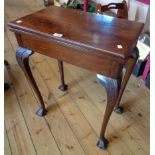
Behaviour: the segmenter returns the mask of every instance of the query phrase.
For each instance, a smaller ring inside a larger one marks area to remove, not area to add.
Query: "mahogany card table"
[[[118,113],[123,113],[123,108],[119,105],[123,92],[138,58],[138,50],[136,47],[137,41],[143,27],[142,23],[135,22],[103,15],[93,13],[89,13],[77,10],[52,6],[13,21],[8,24],[10,30],[14,32],[19,46],[16,51],[16,56],[18,63],[28,79],[31,83],[34,90],[39,98],[41,107],[37,110],[36,114],[43,117],[47,111],[45,107],[44,102],[34,79],[29,64],[29,57],[36,52],[57,59],[59,67],[61,80],[60,90],[64,91],[68,89],[65,83],[64,78],[63,61],[97,73],[97,77],[100,83],[105,86],[107,93],[107,103],[102,125],[99,139],[97,143],[98,148],[107,149],[108,141],[105,137],[105,130],[110,117],[113,110]],[[122,78],[122,71],[125,64],[126,66],[126,72]]]

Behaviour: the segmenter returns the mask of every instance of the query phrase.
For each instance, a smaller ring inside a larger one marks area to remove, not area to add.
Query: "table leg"
[[[10,65],[7,60],[4,60],[4,64],[6,67],[10,66]]]
[[[40,102],[41,108],[38,109],[36,113],[38,116],[42,116],[46,115],[47,110],[45,108],[44,102],[40,92],[35,81],[30,68],[29,63],[29,58],[33,53],[32,51],[24,48],[19,47],[18,49],[17,47],[16,54],[16,58],[19,65],[23,71],[25,75],[31,84],[34,90],[37,95],[37,98],[38,96]]]
[[[59,72],[60,72],[61,84],[59,87],[59,88],[61,91],[65,91],[69,88],[68,87],[65,83],[64,76],[63,61],[59,60],[58,60]]]
[[[139,56],[139,52],[137,47],[135,48],[134,49],[127,63],[127,66],[125,74],[123,80],[121,84],[121,86],[118,97],[116,103],[116,107],[115,105],[114,112],[115,112],[119,114],[122,114],[123,112],[123,107],[120,106],[120,101],[125,88],[130,77],[134,67],[136,63]]]
[[[107,93],[107,104],[104,117],[101,130],[100,134],[100,138],[97,143],[97,146],[102,149],[106,149],[108,144],[108,140],[105,137],[105,132],[107,125],[108,122],[112,112],[116,104],[116,100],[118,96],[119,88],[119,79],[114,79],[106,77],[102,75],[99,75],[98,73],[97,77],[101,84],[103,84],[105,86]]]

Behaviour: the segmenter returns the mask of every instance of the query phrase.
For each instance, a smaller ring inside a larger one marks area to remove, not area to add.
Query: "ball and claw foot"
[[[47,111],[46,109],[40,108],[39,108],[36,113],[36,115],[40,116],[41,117],[46,115]]]
[[[102,139],[98,140],[97,144],[95,145],[101,149],[106,149],[108,146],[108,140],[104,138],[105,139]]]
[[[113,111],[117,113],[118,114],[122,114],[123,112],[123,107],[115,107]]]
[[[60,85],[59,88],[61,91],[66,91],[68,89],[68,85],[64,84],[65,85]]]

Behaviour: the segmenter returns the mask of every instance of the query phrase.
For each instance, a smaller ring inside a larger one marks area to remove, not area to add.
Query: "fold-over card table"
[[[10,30],[14,32],[19,46],[16,52],[16,57],[19,64],[28,79],[31,83],[40,101],[41,107],[37,111],[37,115],[44,116],[46,113],[44,102],[34,79],[29,64],[29,57],[36,52],[57,59],[59,67],[61,80],[60,90],[64,91],[68,89],[65,83],[64,78],[63,61],[97,73],[98,80],[105,86],[107,93],[107,104],[101,129],[99,141],[97,142],[97,146],[104,149],[107,147],[108,141],[105,137],[105,131],[108,121],[113,110],[118,113],[122,113],[123,108],[119,106],[120,100],[133,68],[138,57],[138,50],[136,47],[137,41],[143,27],[143,24],[135,22],[103,15],[95,14],[72,9],[62,8],[52,6],[13,21],[8,24]],[[124,77],[122,79],[122,71],[125,64],[127,65]]]

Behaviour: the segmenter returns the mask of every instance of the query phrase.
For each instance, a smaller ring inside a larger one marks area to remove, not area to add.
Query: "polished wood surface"
[[[4,107],[5,123],[5,130],[4,134],[5,138],[4,142],[5,146],[4,150],[6,155],[15,155],[19,154],[28,155],[40,154],[51,155],[75,155],[80,153],[76,148],[84,150],[84,155],[122,155],[120,154],[129,155],[135,154],[138,155],[149,155],[149,91],[143,84],[138,88],[138,84],[140,79],[133,76],[132,75],[125,90],[121,102],[124,103],[124,112],[122,116],[113,113],[109,121],[106,135],[107,135],[110,142],[107,150],[98,149],[95,145],[96,141],[99,137],[103,113],[106,107],[106,93],[104,87],[96,82],[96,74],[87,70],[65,63],[64,64],[65,78],[69,88],[67,92],[63,92],[57,89],[60,84],[60,76],[58,70],[58,65],[57,61],[51,58],[35,53],[30,57],[30,67],[32,68],[32,72],[45,102],[48,112],[45,118],[40,119],[34,112],[38,106],[38,101],[33,91],[27,81],[15,58],[15,52],[17,47],[17,43],[13,33],[8,30],[7,23],[12,20],[19,18],[41,9],[44,7],[42,0],[38,0],[34,1],[30,0],[5,0],[5,50],[4,54],[5,58],[10,63],[9,75],[5,67],[5,82],[9,83],[11,87],[4,95],[5,99]]]
[[[60,60],[58,60],[59,72],[60,72],[61,86],[60,84],[59,89],[63,91],[67,90],[68,87],[65,83],[64,77],[64,73],[63,62]]]
[[[44,116],[46,113],[46,111],[43,99],[39,90],[37,86],[32,73],[29,65],[29,57],[34,53],[30,50],[24,49],[19,47],[17,50],[16,54],[16,58],[19,65],[25,74],[25,75],[31,84],[38,97],[39,100],[42,108],[40,109],[38,109],[37,114],[37,115],[42,116]],[[18,36],[17,37],[18,39]]]
[[[9,24],[10,29],[15,29],[16,32],[21,31],[28,33],[34,34],[43,38],[57,42],[60,44],[68,46],[73,46],[81,48],[85,50],[89,50],[89,53],[93,54],[93,50],[97,55],[97,51],[101,55],[102,53],[111,57],[111,56],[118,59],[122,62],[130,55],[131,51],[135,46],[139,35],[143,27],[143,24],[125,20],[123,19],[119,19],[107,16],[99,15],[92,13],[87,13],[82,11],[78,11],[73,9],[61,8],[52,6],[52,7],[47,8],[27,16],[18,19],[14,21]],[[63,34],[63,38],[54,37],[52,34],[57,33]],[[121,44],[123,48],[119,50],[116,46]],[[19,20],[23,21],[20,23],[15,23]]]
[[[33,36],[25,34],[22,34],[22,37],[23,40],[21,44],[18,45],[24,47],[25,47],[38,52],[45,55],[62,60],[71,64],[88,69],[95,72],[103,74],[110,77],[117,78],[119,74],[119,71],[122,66],[122,64],[119,64],[119,61],[112,61],[112,58],[107,59],[107,57],[103,54],[97,53],[94,51],[83,51],[86,49],[80,49],[78,45],[75,49],[75,47],[69,47],[50,41],[52,40],[47,40]],[[20,38],[22,38],[21,37],[17,37]],[[76,53],[76,57],[75,55]]]
[[[74,10],[54,7],[50,7],[16,20],[9,23],[9,29],[15,32],[16,37],[19,47],[16,52],[17,61],[20,65],[23,70],[30,81],[40,101],[41,108],[37,111],[37,115],[42,116],[46,115],[46,109],[41,96],[39,90],[36,85],[29,67],[29,57],[34,51],[53,58],[58,59],[59,65],[59,69],[61,77],[61,86],[63,86],[63,91],[67,89],[67,86],[64,81],[64,74],[62,61],[64,61],[80,67],[94,71],[98,73],[103,74],[101,80],[99,77],[99,80],[105,87],[107,91],[107,104],[103,121],[99,140],[97,146],[103,149],[107,148],[108,141],[105,137],[105,133],[108,121],[115,106],[121,87],[121,79],[123,65],[124,65],[133,53],[138,37],[142,29],[143,24],[133,22],[125,20],[114,18],[107,16],[98,15],[85,13],[79,11],[78,13]],[[55,33],[61,34],[63,37],[54,36]],[[76,18],[82,19],[81,21],[77,22]],[[122,89],[124,90],[126,84],[125,84]],[[130,72],[129,78],[131,74],[131,69]],[[125,33],[130,33],[128,35]],[[79,17],[82,15],[82,18]],[[123,92],[122,90],[121,97]]]
[[[133,52],[130,57],[126,65],[127,65],[125,74],[124,75],[123,80],[120,85],[120,90],[116,103],[114,111],[118,113],[123,113],[123,109],[124,108],[120,107],[120,101],[123,94],[124,90],[131,75],[137,61],[139,56],[139,53],[138,48],[135,48],[133,51]]]

